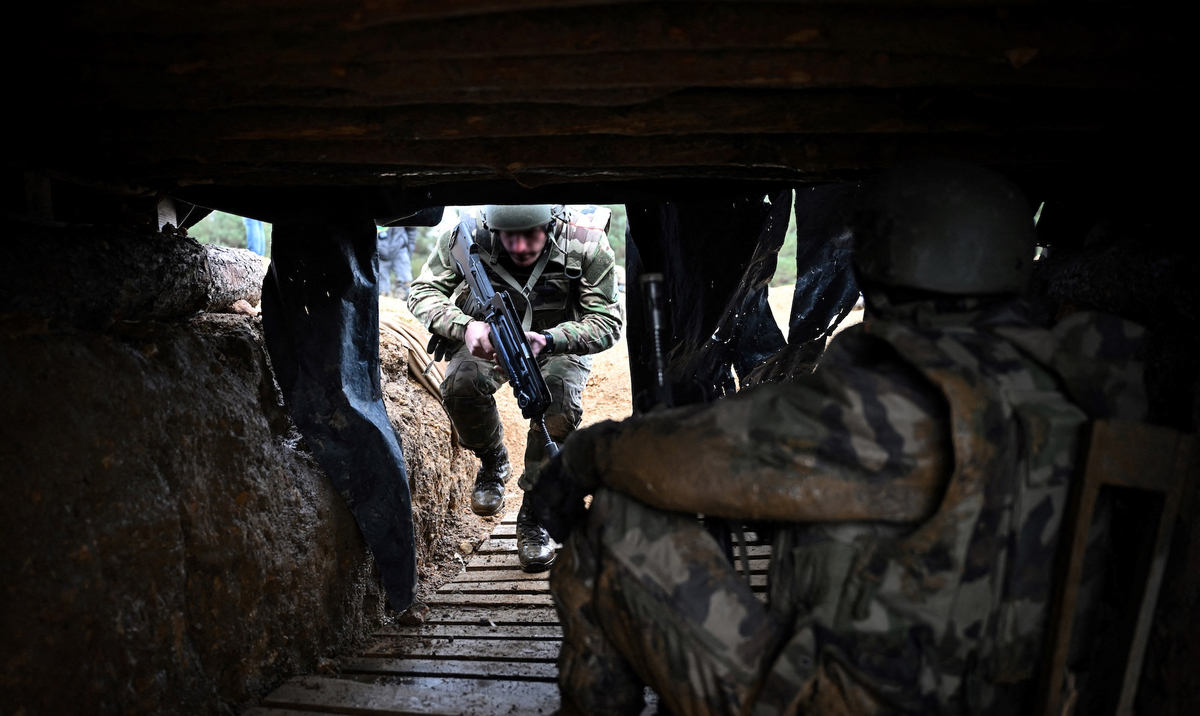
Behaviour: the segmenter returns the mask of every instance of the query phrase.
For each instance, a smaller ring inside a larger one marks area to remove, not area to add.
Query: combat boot
[[[528,572],[539,572],[549,570],[554,563],[556,556],[554,545],[548,532],[535,522],[527,502],[523,500],[516,522],[518,560],[523,571]]]
[[[497,449],[475,453],[481,461],[472,492],[471,506],[474,513],[481,516],[491,516],[500,511],[504,504],[505,484],[510,474],[511,469],[506,448],[502,445]]]

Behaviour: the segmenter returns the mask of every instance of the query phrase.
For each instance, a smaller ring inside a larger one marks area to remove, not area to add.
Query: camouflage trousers
[[[778,624],[694,516],[659,511],[614,491],[601,490],[594,496],[586,524],[576,530],[561,551],[550,578],[552,594],[565,632],[558,663],[564,714],[638,714],[643,707],[643,685],[651,686],[672,714],[705,715],[749,713],[769,662],[783,636]]]
[[[463,344],[450,358],[441,388],[444,404],[458,432],[461,446],[477,452],[492,450],[503,446],[504,431],[493,394],[508,381],[493,361],[474,357]],[[591,367],[591,356],[551,355],[539,357],[538,361],[551,396],[551,403],[546,413],[546,423],[549,433],[559,444],[578,427],[582,417],[582,396]],[[541,464],[545,459],[544,441],[540,428],[531,421],[524,456],[524,472],[520,480],[522,490],[531,487]]]

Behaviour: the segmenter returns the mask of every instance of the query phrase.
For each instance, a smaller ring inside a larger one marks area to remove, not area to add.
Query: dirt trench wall
[[[294,673],[308,672],[380,622],[384,603],[372,561],[352,516],[298,438],[275,390],[256,319],[230,315],[204,315],[184,324],[120,324],[109,334],[83,331],[11,313],[0,320],[0,558],[0,714],[116,713],[215,714],[239,711]],[[472,473],[438,430],[434,398],[408,387],[402,366],[393,359],[385,376],[390,414],[409,431],[403,440],[414,480],[423,556],[430,555]]]
[[[417,542],[419,579],[423,583],[433,577],[436,568],[453,560],[459,541],[448,537],[460,522],[479,522],[470,515],[470,491],[479,462],[471,453],[458,447],[453,439],[449,419],[441,403],[415,381],[409,379],[407,350],[394,335],[381,334],[380,347],[382,387],[388,416],[402,443],[412,496],[414,526]]]

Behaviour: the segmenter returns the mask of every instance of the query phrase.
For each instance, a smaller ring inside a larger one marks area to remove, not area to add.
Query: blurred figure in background
[[[258,255],[265,256],[265,232],[261,221],[243,216],[243,221],[246,229],[247,245],[247,249]]]
[[[411,255],[416,243],[418,231],[417,227],[388,227],[380,230],[378,247],[379,265],[379,282],[380,294],[407,300],[412,279],[411,264]],[[391,279],[392,272],[396,278],[396,285],[393,291]]]

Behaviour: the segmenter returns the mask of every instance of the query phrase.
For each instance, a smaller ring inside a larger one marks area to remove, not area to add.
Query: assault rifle
[[[545,420],[545,413],[551,402],[550,393],[530,347],[517,312],[507,291],[495,292],[479,257],[479,246],[474,242],[475,218],[465,214],[451,237],[451,255],[459,272],[464,276],[472,296],[482,308],[484,321],[490,326],[490,340],[501,365],[506,373],[523,416],[528,420],[538,420],[546,445],[546,457],[553,457],[559,449],[549,434]]]

